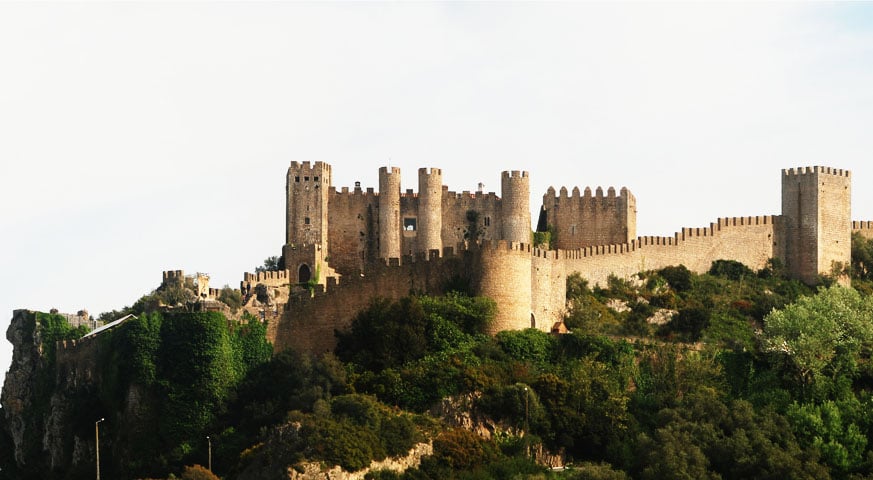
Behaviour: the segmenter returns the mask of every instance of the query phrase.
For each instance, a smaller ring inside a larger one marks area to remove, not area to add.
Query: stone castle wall
[[[268,324],[268,337],[274,346],[274,351],[281,351],[288,348],[318,354],[333,350],[335,343],[334,330],[342,330],[348,327],[356,314],[370,305],[374,298],[398,299],[411,293],[440,294],[451,279],[457,276],[470,278],[475,270],[472,254],[466,250],[455,253],[453,249],[447,249],[441,257],[432,253],[433,259],[427,259],[424,254],[368,264],[365,275],[344,275],[341,279],[329,278],[326,287],[316,286],[313,297],[305,296],[291,297],[279,322]]]
[[[861,234],[865,238],[869,239],[873,239],[873,221],[852,221],[852,232],[855,233],[856,232]]]
[[[626,244],[589,247],[575,250],[560,250],[557,255],[564,263],[565,272],[578,272],[592,284],[605,285],[610,274],[626,279],[641,271],[657,269],[672,265],[683,264],[692,271],[701,273],[708,271],[714,260],[729,259],[738,261],[753,269],[763,268],[774,255],[775,244],[779,242],[778,235],[780,217],[776,216],[722,218],[704,228],[684,228],[672,237],[640,237]]]
[[[543,208],[548,226],[553,230],[554,234],[550,247],[554,249],[572,250],[589,246],[627,243],[636,237],[636,199],[627,188],[622,188],[617,196],[614,187],[609,187],[605,196],[601,187],[597,187],[595,195],[587,186],[581,196],[578,187],[574,187],[570,197],[565,187],[560,188],[560,192],[557,196],[554,189],[550,187],[543,198]]]
[[[368,259],[376,257],[376,240],[374,236],[378,221],[378,196],[371,187],[364,191],[359,186],[350,192],[348,188],[344,187],[338,192],[332,187],[328,199],[328,215],[330,251],[329,262],[336,270],[345,273],[361,273]]]
[[[563,318],[567,276],[577,271],[592,284],[604,284],[610,275],[627,278],[641,271],[682,264],[694,272],[706,272],[715,259],[736,260],[755,270],[765,267],[771,258],[781,259],[794,277],[813,284],[837,263],[849,261],[851,230],[873,238],[873,223],[850,222],[850,172],[826,167],[807,167],[782,171],[782,215],[724,218],[703,228],[685,228],[671,237],[636,237],[636,198],[626,189],[591,189],[555,192],[551,187],[544,196],[541,220],[555,232],[549,250],[532,249],[528,172],[504,171],[501,176],[501,198],[492,192],[452,192],[442,185],[441,169],[418,169],[418,192],[400,190],[400,169],[379,169],[379,191],[343,188],[339,193],[327,183],[328,194],[311,200],[324,203],[325,221],[313,228],[321,228],[322,245],[306,245],[316,234],[303,235],[303,246],[286,252],[294,262],[323,265],[331,273],[313,298],[296,299],[279,325],[273,325],[277,345],[297,345],[322,351],[333,345],[333,329],[346,327],[354,314],[376,297],[398,298],[411,292],[437,293],[446,280],[462,272],[471,281],[477,294],[493,298],[499,306],[492,332],[531,327],[548,330]],[[463,242],[480,246],[440,261],[440,249]],[[306,186],[290,179],[289,198],[308,198],[305,193],[292,191]],[[302,167],[292,163],[294,174],[305,175],[306,161]],[[421,261],[400,261],[395,258],[415,254]],[[329,166],[316,162],[318,169],[329,171]]]

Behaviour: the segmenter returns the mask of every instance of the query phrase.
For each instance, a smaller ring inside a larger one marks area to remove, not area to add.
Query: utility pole
[[[212,471],[212,463],[211,444],[211,440],[210,436],[207,436],[206,438],[208,442],[208,469],[211,473]]]
[[[99,442],[99,424],[105,420],[104,418],[100,418],[99,420],[95,422],[95,442],[96,450],[95,448],[96,456],[96,479],[100,480],[100,465]]]

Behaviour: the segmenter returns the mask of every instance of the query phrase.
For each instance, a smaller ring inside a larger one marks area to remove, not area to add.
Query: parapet
[[[635,205],[635,198],[632,194],[626,187],[621,187],[617,195],[616,188],[611,186],[607,188],[605,196],[603,187],[597,186],[593,196],[591,187],[585,187],[581,194],[579,187],[573,187],[571,195],[566,187],[562,186],[556,195],[555,187],[549,187],[544,197],[544,202],[553,199],[554,204],[560,204],[562,200],[567,200],[572,199],[582,205],[611,205],[615,204],[616,199],[624,199],[627,205]]]
[[[269,282],[273,283],[283,281],[287,282],[290,278],[288,270],[280,270],[278,271],[268,271],[253,273],[244,273],[243,281],[246,282],[260,283]]]
[[[163,271],[163,282],[164,284],[176,282],[180,282],[184,281],[185,275],[183,270],[170,270],[168,271]]]
[[[839,169],[830,167],[818,166],[809,166],[805,167],[783,169],[782,172],[783,177],[792,176],[800,176],[814,174],[825,174],[850,178],[851,174],[849,170],[845,169]]]
[[[319,161],[314,162],[314,164],[308,161],[299,162],[295,161],[290,162],[289,172],[293,171],[303,173],[317,172],[330,173],[331,166],[325,162]]]
[[[383,175],[392,175],[397,174],[398,176],[401,172],[399,167],[385,167],[384,166],[379,168],[379,172],[380,176]]]
[[[503,179],[507,179],[511,178],[515,179],[524,178],[529,178],[529,172],[525,171],[511,170],[513,171],[503,171],[501,174]]]

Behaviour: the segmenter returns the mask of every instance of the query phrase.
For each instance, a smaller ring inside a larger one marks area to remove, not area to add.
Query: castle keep
[[[781,260],[792,276],[810,284],[850,261],[851,231],[872,232],[871,223],[850,221],[851,176],[849,171],[821,166],[782,170],[782,215],[722,218],[703,228],[684,228],[671,237],[636,237],[636,200],[627,188],[589,189],[549,188],[543,197],[538,225],[554,234],[551,245],[532,246],[529,174],[520,170],[501,173],[501,192],[454,192],[443,186],[441,169],[418,169],[418,191],[401,191],[400,168],[379,169],[379,189],[355,187],[338,190],[331,185],[331,166],[322,162],[291,162],[286,179],[286,237],[282,252],[286,270],[275,275],[247,274],[241,290],[250,292],[254,282],[274,288],[306,284],[290,296],[279,321],[270,323],[269,333],[277,351],[289,347],[316,353],[332,349],[335,329],[343,329],[374,297],[397,298],[413,292],[440,294],[451,284],[463,283],[476,293],[496,300],[498,311],[491,333],[508,329],[537,328],[548,331],[563,319],[567,276],[577,271],[592,284],[604,283],[610,274],[626,278],[640,271],[681,264],[696,272],[706,272],[714,259],[738,260],[753,269],[763,268],[772,257]]]

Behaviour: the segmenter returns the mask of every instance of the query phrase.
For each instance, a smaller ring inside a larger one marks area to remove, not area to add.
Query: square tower
[[[836,267],[849,265],[851,258],[851,176],[850,171],[828,167],[817,166],[782,170],[782,215],[784,248],[782,258],[791,276],[809,284],[818,283],[820,275],[830,275]]]
[[[307,161],[300,163],[292,161],[287,173],[286,190],[286,237],[283,253],[286,269],[291,271],[292,281],[305,282],[311,279],[320,270],[328,249],[328,195],[331,184],[331,165],[318,161],[313,164]]]

